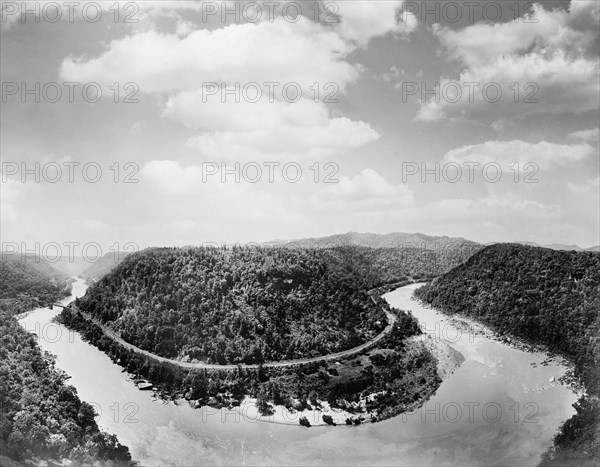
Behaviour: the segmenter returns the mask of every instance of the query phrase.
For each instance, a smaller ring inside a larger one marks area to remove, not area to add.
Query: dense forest
[[[130,255],[109,274],[88,290],[87,294],[76,302],[77,307],[109,325],[127,341],[143,349],[164,357],[223,364],[254,363],[312,357],[349,349],[370,340],[384,329],[386,323],[384,313],[370,298],[368,290],[381,285],[406,281],[409,275],[419,278],[438,275],[465,259],[462,253],[450,250],[439,252],[428,250],[374,249],[362,247],[344,247],[329,249],[297,249],[252,247],[214,248],[154,248]]]
[[[477,318],[502,333],[507,333],[524,338],[533,343],[545,345],[550,350],[564,355],[574,362],[576,375],[585,383],[588,395],[576,403],[577,414],[565,423],[556,438],[556,460],[571,458],[571,452],[576,452],[585,457],[600,458],[600,345],[600,254],[592,252],[558,251],[513,244],[501,244],[491,246],[474,255],[467,262],[417,290],[416,295],[425,302],[448,313],[457,313]]]
[[[409,277],[416,281],[424,281],[432,279],[463,263],[480,248],[472,249],[461,246],[455,248],[450,246],[438,249],[416,248],[372,248],[360,246],[347,246],[326,249],[322,249],[321,253],[331,267],[336,269],[341,274],[352,278],[360,288],[371,289],[401,283],[410,283]]]
[[[120,445],[116,437],[100,431],[95,421],[95,414],[92,406],[78,398],[75,388],[65,383],[67,375],[54,367],[54,359],[49,353],[41,351],[35,336],[22,328],[14,316],[37,306],[42,306],[64,297],[66,283],[60,281],[61,275],[47,266],[35,266],[28,261],[6,260],[0,262],[0,400],[0,453],[18,461],[34,458],[48,460],[68,459],[78,464],[112,460],[128,462],[130,455],[127,447]]]

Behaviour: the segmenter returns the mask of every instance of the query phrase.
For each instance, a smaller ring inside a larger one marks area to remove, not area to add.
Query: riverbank
[[[107,335],[106,329],[74,310],[64,310],[59,321],[70,328],[79,331],[86,340],[105,352],[137,381],[142,380],[144,389],[154,386],[154,396],[158,399],[176,402],[184,398],[194,407],[230,408],[241,407],[245,401],[246,410],[250,410],[253,402],[260,420],[286,424],[323,425],[359,424],[387,419],[419,406],[433,394],[449,371],[438,374],[437,368],[450,368],[452,362],[457,366],[460,362],[436,348],[436,354],[444,357],[441,367],[433,352],[434,347],[419,340],[408,339],[420,332],[415,319],[401,310],[391,311],[386,303],[385,310],[390,322],[385,331],[370,342],[341,354],[330,355],[299,362],[277,362],[261,365],[202,366],[198,367],[149,355],[130,345],[122,345],[117,335]]]
[[[550,382],[563,385],[576,394],[578,398],[587,395],[585,385],[581,379],[575,375],[575,364],[569,358],[557,353],[549,351],[546,345],[535,343],[509,333],[497,331],[485,324],[473,318],[459,315],[448,315],[444,311],[434,308],[414,295],[410,298],[422,308],[432,310],[444,317],[443,322],[457,329],[456,333],[450,334],[441,326],[436,329],[436,341],[440,341],[440,337],[447,340],[451,343],[464,335],[472,342],[476,336],[477,337],[500,343],[514,349],[531,354],[532,358],[530,364],[532,368],[556,364],[566,367],[567,371],[561,377],[551,377]]]
[[[3,424],[0,439],[0,451],[14,460],[16,465],[47,466],[95,464],[99,466],[132,466],[131,457],[127,446],[121,445],[116,437],[99,429],[95,420],[93,406],[79,398],[74,388],[68,384],[69,377],[63,370],[56,367],[54,356],[42,350],[39,335],[42,328],[39,321],[34,321],[37,326],[26,325],[22,322],[36,313],[51,312],[48,308],[36,308],[18,315],[12,315],[13,310],[0,308],[0,347],[2,351],[1,371],[2,375],[2,403],[0,408]],[[0,464],[12,465],[7,460],[1,459]],[[36,334],[29,333],[32,328]]]
[[[379,423],[363,422],[360,427],[303,429],[299,424],[260,423],[241,415],[236,419],[234,408],[205,406],[195,410],[183,398],[189,387],[180,391],[175,403],[152,400],[152,392],[137,389],[120,366],[115,365],[108,356],[110,350],[102,351],[84,341],[79,333],[68,333],[63,331],[60,341],[39,341],[43,348],[57,355],[57,366],[74,377],[70,380],[82,399],[93,401],[100,414],[96,420],[104,430],[115,433],[123,443],[129,446],[133,457],[145,466],[184,465],[350,465],[456,465],[537,465],[541,456],[552,444],[552,440],[561,424],[575,412],[571,405],[576,399],[571,392],[559,385],[550,385],[545,391],[522,393],[520,382],[532,388],[565,371],[556,363],[531,367],[531,356],[498,342],[489,342],[479,339],[465,351],[461,342],[449,345],[465,355],[465,361],[437,387],[420,409],[403,413]],[[432,330],[440,316],[416,306],[410,299],[413,287],[409,286],[385,296],[392,307],[411,311],[416,318],[425,319]],[[536,404],[535,423],[524,423],[525,409],[530,402]],[[27,320],[44,326],[50,310],[41,310]],[[491,420],[480,410],[490,404],[498,408],[499,420]],[[305,374],[305,385],[310,384],[308,380],[334,365],[319,368],[312,376]],[[451,409],[462,407],[462,416],[455,417]],[[515,407],[520,409],[520,423],[514,421]],[[445,422],[445,416],[453,418]]]

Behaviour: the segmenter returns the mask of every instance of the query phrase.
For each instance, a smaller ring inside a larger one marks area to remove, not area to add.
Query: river
[[[61,309],[39,308],[20,320],[25,329],[37,333],[41,347],[56,355],[56,364],[72,377],[69,381],[77,390],[80,398],[93,404],[99,414],[97,421],[103,430],[116,434],[122,443],[129,446],[133,459],[144,465],[307,465],[536,465],[548,447],[561,424],[575,412],[572,406],[577,397],[571,390],[553,381],[565,373],[567,368],[555,362],[542,365],[547,355],[521,351],[487,337],[461,331],[442,315],[411,300],[412,291],[420,284],[413,284],[384,295],[392,306],[412,311],[428,334],[446,341],[465,356],[465,363],[443,382],[434,396],[418,411],[381,422],[353,427],[303,427],[260,422],[231,411],[207,408],[196,410],[183,403],[178,405],[152,400],[150,392],[138,390],[123,371],[103,353],[81,340],[80,335],[50,321]],[[73,283],[73,295],[62,302],[67,303],[87,290],[82,280]]]

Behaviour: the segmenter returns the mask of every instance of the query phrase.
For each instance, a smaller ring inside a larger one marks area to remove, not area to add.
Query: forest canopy
[[[427,277],[438,275],[465,259],[464,253],[452,250],[440,252],[418,249],[371,248],[350,246],[327,249],[301,249],[248,247],[218,248],[154,248],[130,255],[110,273],[89,289],[86,295],[76,302],[78,308],[113,328],[128,342],[163,357],[194,360],[221,364],[254,363],[312,357],[349,349],[370,340],[386,327],[385,315],[368,294],[369,289],[387,284],[406,281],[408,276]]]

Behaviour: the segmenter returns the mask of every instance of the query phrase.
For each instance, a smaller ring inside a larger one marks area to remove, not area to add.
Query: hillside
[[[499,244],[488,247],[471,257],[468,261],[416,291],[418,298],[445,312],[462,314],[478,319],[502,333],[509,333],[546,346],[549,350],[563,354],[574,362],[576,375],[580,377],[586,385],[588,397],[580,400],[577,406],[578,414],[566,422],[556,439],[558,460],[571,450],[585,457],[600,457],[600,407],[597,400],[600,395],[600,276],[600,254],[592,252],[558,251],[513,244]]]
[[[431,279],[467,259],[468,255],[454,250],[433,251],[428,250],[352,247],[325,249],[251,248],[188,248],[155,248],[131,255],[89,290],[85,297],[76,302],[79,308],[119,332],[126,341],[144,350],[169,358],[187,359],[219,364],[254,363],[310,357],[342,351],[364,343],[382,331],[386,323],[382,311],[372,301],[367,292],[376,287],[410,281],[411,277]]]
[[[129,252],[112,252],[104,255],[95,262],[90,264],[88,262],[88,267],[80,273],[81,276],[89,281],[97,281],[110,272],[130,254]]]
[[[231,250],[208,248],[154,248],[130,255],[113,271],[89,289],[85,297],[77,301],[77,306],[118,331],[125,340],[143,349],[165,357],[195,359],[209,363],[250,363],[308,357],[345,350],[367,341],[382,331],[385,326],[385,315],[364,290],[359,290],[354,277],[330,267],[323,252],[316,250],[302,250],[235,248]]]
[[[66,293],[68,285],[66,276],[53,268],[44,261],[32,256],[10,255],[6,254],[1,256],[0,263],[0,309],[8,310],[16,314],[26,311],[36,306],[45,305],[62,298]]]
[[[433,250],[421,248],[374,248],[358,246],[346,246],[327,249],[323,249],[322,253],[329,264],[346,274],[352,275],[361,288],[368,289],[415,280],[429,280],[438,276],[465,262],[474,252],[474,250],[450,247],[437,250]]]

